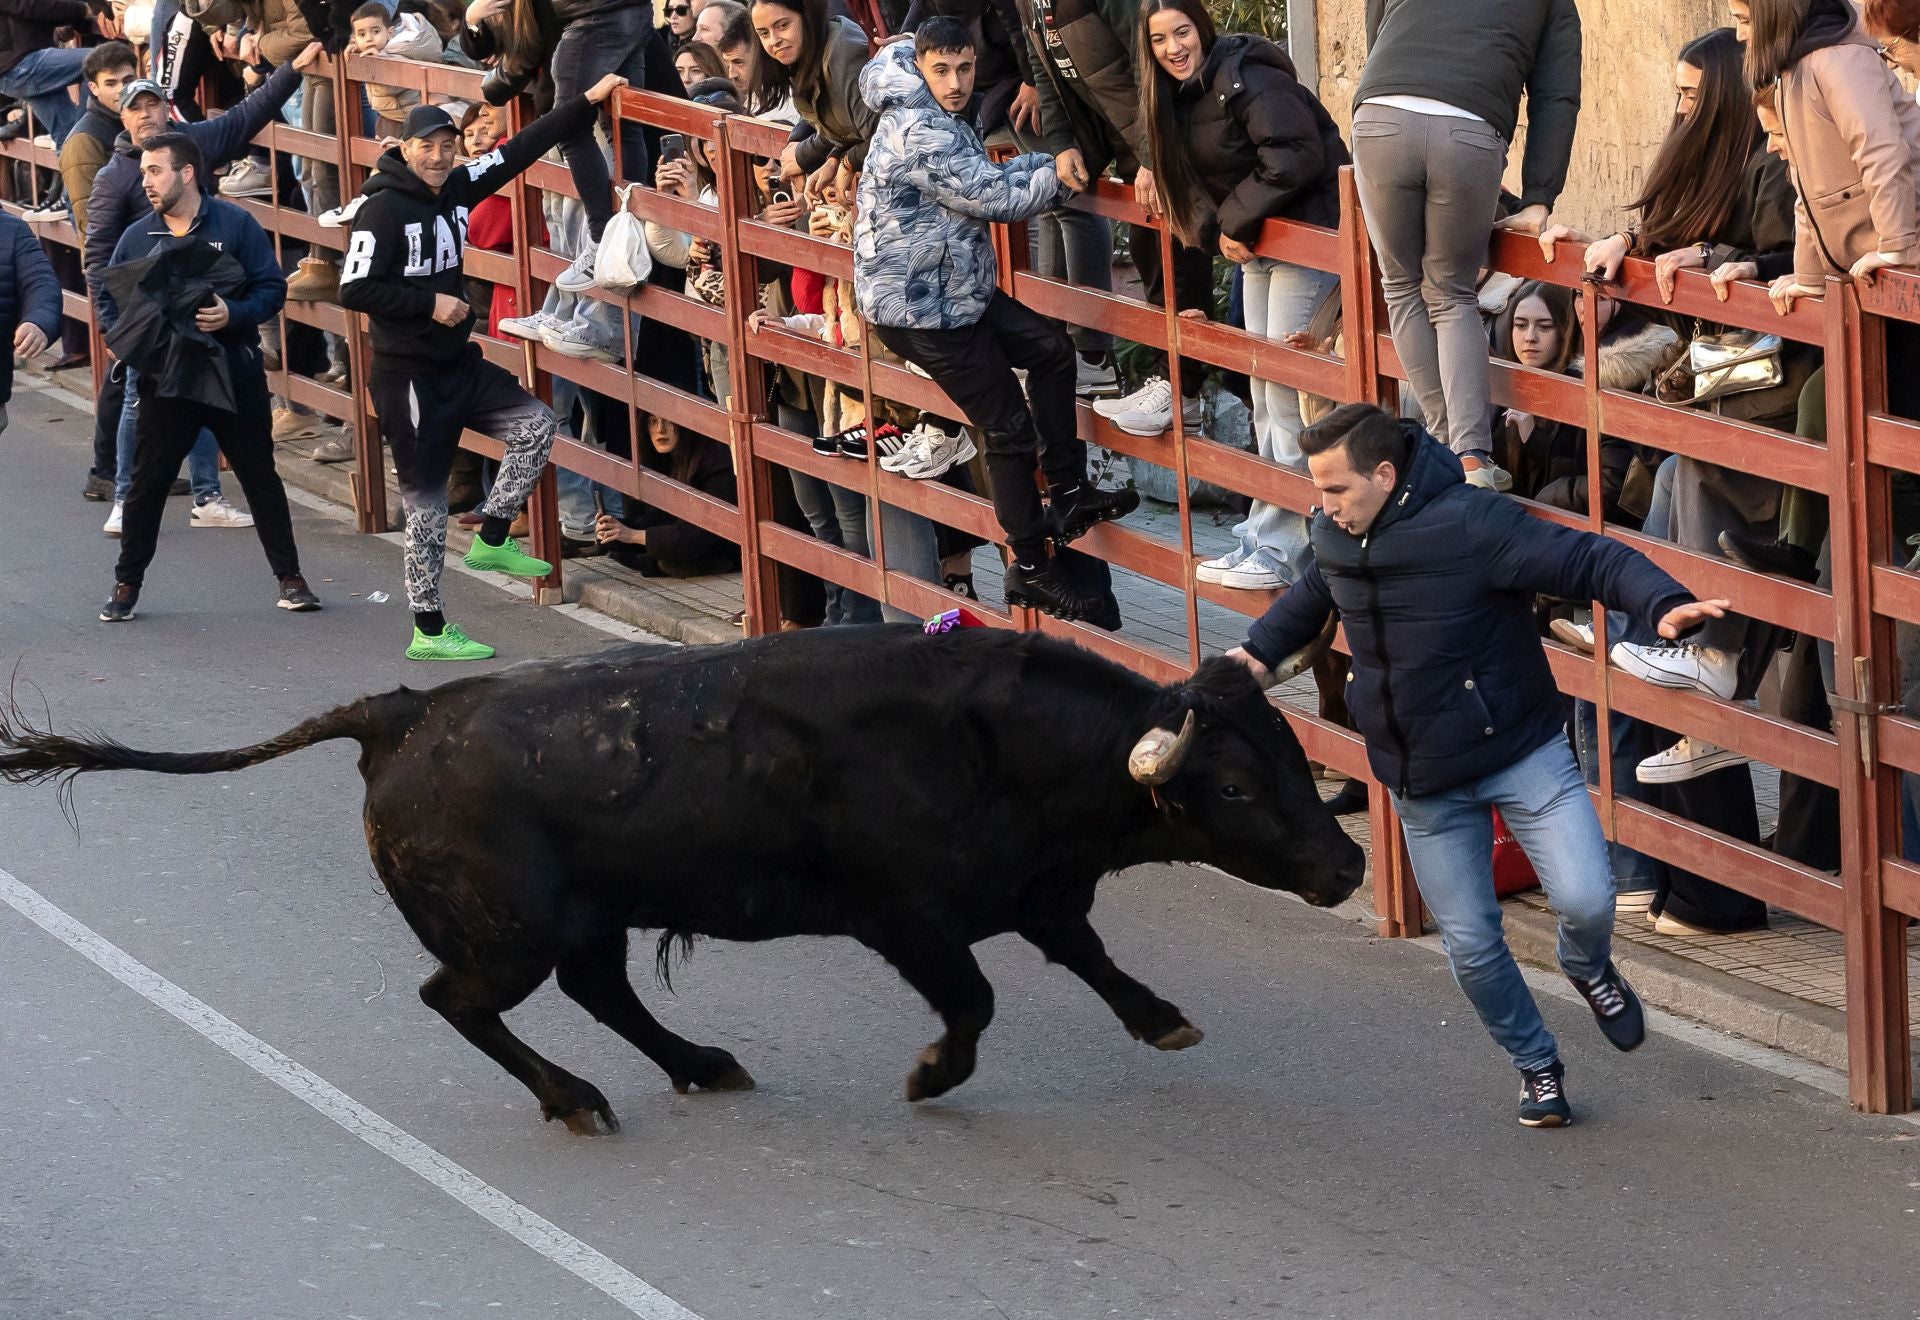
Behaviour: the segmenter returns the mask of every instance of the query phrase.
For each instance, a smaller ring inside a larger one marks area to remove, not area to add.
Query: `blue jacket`
[[[1355,537],[1317,513],[1309,527],[1315,558],[1297,584],[1280,596],[1250,630],[1248,652],[1269,667],[1313,641],[1332,611],[1343,621],[1354,661],[1346,699],[1377,779],[1402,796],[1433,795],[1505,768],[1562,734],[1565,712],[1542,647],[1533,608],[1535,594],[1600,603],[1651,623],[1694,597],[1652,562],[1621,543],[1532,517],[1518,502],[1466,484],[1458,457],[1411,422],[1400,423],[1415,436],[1407,472],[1366,535]]]
[[[97,317],[104,311],[105,295],[98,274],[111,261],[120,237],[129,227],[146,221],[152,212],[141,185],[138,148],[123,131],[115,143],[114,156],[97,174],[87,206],[87,230],[82,259]],[[231,109],[204,121],[171,123],[167,130],[185,133],[200,147],[209,176],[204,182],[210,192],[213,182],[210,172],[247,154],[252,140],[276,116],[301,83],[301,75],[289,62],[275,69],[265,82]]]
[[[186,233],[175,237],[160,216],[149,209],[145,221],[128,227],[116,245],[109,266],[134,261],[167,246],[181,247],[204,242],[234,257],[248,277],[245,287],[228,298],[229,324],[214,336],[234,358],[259,345],[258,327],[278,313],[286,301],[287,281],[264,229],[245,210],[221,198],[203,195],[198,215]],[[118,319],[119,309],[102,282],[99,301],[102,315],[98,325],[103,335]]]
[[[995,290],[997,269],[988,222],[1023,221],[1054,207],[1062,194],[1050,155],[1028,154],[994,165],[970,123],[940,107],[913,62],[913,42],[899,42],[881,49],[859,79],[862,96],[882,116],[873,136],[859,184],[858,212],[853,241],[856,297],[861,316],[873,325],[917,329],[949,329],[971,325],[980,320]]]
[[[50,261],[28,225],[11,214],[0,212],[0,338],[5,339],[0,354],[0,405],[11,399],[13,372],[12,336],[23,321],[35,324],[46,334],[50,342],[59,340],[62,330],[62,303],[59,285]]]

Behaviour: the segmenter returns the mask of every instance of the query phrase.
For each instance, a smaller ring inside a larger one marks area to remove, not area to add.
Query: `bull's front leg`
[[[915,1101],[940,1096],[967,1079],[975,1069],[978,1039],[991,1021],[994,1007],[993,991],[968,946],[955,942],[930,938],[924,930],[905,935],[863,940],[889,961],[941,1016],[947,1032],[921,1052],[906,1082],[906,1098]]]
[[[1041,951],[1049,961],[1062,965],[1080,977],[1111,1007],[1132,1036],[1162,1050],[1182,1050],[1200,1042],[1204,1033],[1190,1023],[1176,1006],[1164,1000],[1115,965],[1085,915],[1022,927],[1019,933]]]

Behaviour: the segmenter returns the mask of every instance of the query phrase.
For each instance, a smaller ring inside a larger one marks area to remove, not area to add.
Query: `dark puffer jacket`
[[[1366,535],[1354,537],[1316,513],[1310,531],[1315,558],[1299,582],[1278,598],[1250,632],[1248,652],[1269,667],[1313,641],[1332,612],[1343,621],[1354,660],[1346,698],[1377,779],[1402,796],[1429,796],[1499,771],[1563,734],[1564,708],[1540,643],[1532,600],[1536,594],[1599,602],[1650,624],[1694,598],[1675,580],[1625,544],[1534,518],[1517,502],[1465,484],[1459,458],[1412,422],[1401,422],[1414,444],[1407,471]]]
[[[1173,105],[1180,138],[1218,215],[1220,233],[1239,242],[1253,244],[1266,218],[1282,218],[1331,227],[1339,223],[1338,172],[1351,158],[1335,124],[1319,100],[1298,82],[1294,65],[1285,52],[1264,37],[1230,33],[1217,39],[1198,77],[1180,85]]]
[[[0,406],[11,400],[15,364],[10,343],[20,323],[29,321],[39,327],[51,342],[58,342],[62,328],[62,304],[59,284],[51,263],[28,225],[10,214],[0,213],[0,338],[9,348],[0,358]]]
[[[53,35],[56,28],[63,26],[84,28],[90,25],[93,9],[82,0],[0,0],[0,75],[10,71],[25,55],[55,46]]]
[[[1130,180],[1146,159],[1146,126],[1139,113],[1140,95],[1136,79],[1139,0],[1086,0],[1086,13],[1059,23],[1053,0],[1017,0],[1040,109],[1040,136],[1049,155],[1078,148],[1090,173],[1097,177],[1112,163],[1122,178]],[[1078,76],[1070,78],[1062,69],[1056,54],[1070,63]]]

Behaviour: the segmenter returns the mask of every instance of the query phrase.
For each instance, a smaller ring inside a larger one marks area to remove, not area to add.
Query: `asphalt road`
[[[0,1317],[51,1317],[624,1316],[1218,1320],[1222,1317],[1898,1317],[1920,1315],[1920,1126],[1854,1115],[1829,1094],[1667,1034],[1629,1058],[1607,1050],[1580,1007],[1550,1000],[1580,1121],[1563,1132],[1522,1131],[1512,1120],[1515,1085],[1430,948],[1376,941],[1359,925],[1195,868],[1142,868],[1107,882],[1095,918],[1118,959],[1208,1031],[1199,1048],[1166,1056],[1133,1043],[1085,987],[1014,940],[980,950],[1000,998],[975,1079],[936,1104],[907,1105],[901,1082],[936,1021],[880,961],[848,941],[704,946],[666,994],[636,957],[635,983],[670,1028],[734,1051],[761,1084],[755,1093],[675,1096],[657,1070],[547,986],[509,1020],[539,1050],[602,1087],[626,1125],[618,1137],[572,1137],[416,998],[431,966],[368,872],[351,747],[337,743],[239,775],[195,780],[97,774],[76,785],[77,833],[48,788],[0,788]],[[398,549],[298,508],[302,556],[326,612],[283,614],[250,532],[190,531],[177,500],[135,624],[97,624],[114,550],[77,494],[85,462],[81,418],[42,394],[19,393],[0,447],[0,661],[43,696],[56,722],[167,750],[240,745],[366,690],[444,679],[402,660],[406,623],[398,592]],[[468,578],[450,576],[450,614],[512,659],[594,650],[616,639]]]

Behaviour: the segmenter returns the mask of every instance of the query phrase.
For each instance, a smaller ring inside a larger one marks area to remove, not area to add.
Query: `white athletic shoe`
[[[621,362],[620,352],[606,342],[601,331],[582,317],[570,322],[543,330],[540,337],[545,345],[556,352],[578,359],[596,359],[613,363]]]
[[[1465,473],[1464,480],[1467,485],[1480,487],[1499,493],[1503,493],[1512,490],[1513,481],[1510,473],[1486,460],[1481,460],[1478,467]]]
[[[1161,388],[1139,408],[1120,413],[1110,419],[1117,428],[1129,434],[1145,437],[1157,436],[1166,432],[1172,426],[1172,388],[1163,381]],[[1182,400],[1182,418],[1184,426],[1190,431],[1202,425],[1205,414],[1205,403],[1202,397]]]
[[[232,528],[247,528],[255,525],[252,514],[237,509],[223,496],[217,496],[207,501],[196,505],[190,514],[190,526],[195,527]]]
[[[978,451],[968,432],[963,429],[957,434],[952,434],[923,423],[914,433],[921,440],[915,449],[915,459],[901,470],[903,475],[916,480],[936,479],[956,465],[970,461]]]
[[[1119,394],[1119,382],[1116,367],[1110,354],[1097,364],[1076,353],[1076,395],[1087,398],[1109,398]]]
[[[102,528],[104,535],[110,538],[118,538],[122,535],[123,517],[124,506],[122,502],[114,501],[110,513]]]
[[[345,204],[324,212],[318,217],[317,222],[321,227],[334,228],[344,228],[349,227],[353,219],[368,198],[363,194],[355,197]]]
[[[504,335],[529,340],[540,341],[548,329],[556,330],[567,323],[554,314],[542,309],[528,316],[504,318],[498,323],[498,329]]]
[[[1655,686],[1677,689],[1691,688],[1730,701],[1737,686],[1739,655],[1692,643],[1664,643],[1657,645],[1641,645],[1622,642],[1613,646],[1609,653],[1612,662],[1628,673]]]
[[[581,293],[593,288],[595,284],[594,266],[597,253],[597,244],[589,241],[575,257],[572,262],[554,281],[554,287],[568,293]]]
[[[219,193],[225,197],[251,197],[271,194],[273,186],[273,172],[262,162],[250,156],[244,158],[232,167],[219,184]]]
[[[1092,403],[1092,409],[1097,415],[1111,419],[1123,413],[1137,410],[1147,405],[1150,401],[1159,400],[1160,407],[1170,407],[1171,386],[1165,377],[1154,376],[1148,378],[1139,389],[1130,394],[1116,398],[1099,400]],[[1166,398],[1161,398],[1163,391]]]
[[[1220,585],[1225,574],[1236,567],[1246,556],[1243,548],[1238,547],[1223,555],[1202,562],[1195,567],[1195,577],[1198,582]]]
[[[1636,777],[1642,784],[1660,784],[1684,782],[1723,768],[1747,763],[1750,758],[1697,737],[1683,737],[1676,745],[1637,763]]]

